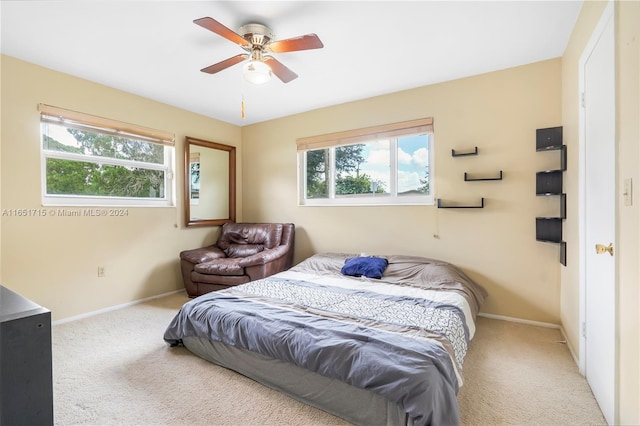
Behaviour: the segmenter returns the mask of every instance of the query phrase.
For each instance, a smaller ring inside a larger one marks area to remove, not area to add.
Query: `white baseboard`
[[[549,323],[529,320],[499,315],[484,313],[481,312],[477,315],[479,316],[491,319],[502,320],[504,321],[520,323],[530,325],[543,327],[557,329],[561,329],[560,325]]]
[[[78,320],[104,313],[120,309],[149,301],[167,296],[173,294],[186,291],[183,289],[173,291],[129,302],[98,310],[79,315],[58,320],[52,322],[52,326],[60,325],[61,324]]]
[[[562,336],[565,341],[571,355],[574,361],[578,367],[580,366],[579,359],[576,355],[576,354],[572,345],[570,344],[568,338],[567,340],[567,335],[563,327],[561,327],[560,330]]]

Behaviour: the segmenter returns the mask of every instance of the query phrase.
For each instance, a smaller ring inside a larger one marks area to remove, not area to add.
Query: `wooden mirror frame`
[[[187,227],[206,226],[220,226],[228,222],[235,222],[236,218],[236,147],[209,141],[199,139],[187,136],[185,139],[184,160],[184,192],[183,196],[184,204],[185,223]],[[191,219],[191,212],[190,181],[191,177],[190,164],[191,145],[195,145],[203,147],[227,152],[229,156],[228,197],[229,204],[228,208],[229,216],[225,218],[221,218]]]

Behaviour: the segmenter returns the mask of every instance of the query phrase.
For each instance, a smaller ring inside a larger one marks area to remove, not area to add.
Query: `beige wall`
[[[616,239],[618,244],[619,308],[618,322],[619,332],[619,368],[620,424],[640,425],[640,261],[640,193],[638,189],[640,182],[640,2],[617,2],[615,16],[616,24],[617,110],[618,172],[616,176],[619,188],[618,195],[619,224]],[[632,178],[634,205],[625,207],[622,196],[623,180]]]
[[[559,157],[535,152],[535,129],[561,125],[561,60],[556,59],[529,65],[345,104],[245,127],[242,132],[243,146],[244,212],[246,221],[291,221],[297,225],[296,262],[316,252],[332,251],[419,255],[449,261],[459,266],[488,289],[490,296],[482,310],[487,313],[559,324],[559,249],[557,245],[535,242],[535,217],[557,209],[557,199],[554,205],[535,196],[535,172],[558,162]],[[440,209],[430,206],[336,207],[303,207],[297,205],[297,176],[296,138],[433,116],[435,129],[435,180],[436,196],[444,199],[475,203],[485,196],[485,209]],[[493,175],[504,171],[504,181],[463,182],[463,172]],[[452,158],[451,149],[464,150],[479,146],[479,156]]]
[[[618,283],[618,364],[619,424],[640,424],[640,327],[640,262],[640,192],[638,188],[640,181],[640,150],[639,146],[640,130],[640,27],[640,2],[615,2],[616,83],[617,111],[616,125],[617,141],[617,196],[618,226],[616,234],[616,248]],[[580,57],[604,9],[606,2],[587,1],[584,5],[563,58],[563,123],[569,152],[566,191],[572,194],[578,194],[578,66]],[[578,197],[570,197],[568,205],[568,216],[565,226],[565,234],[569,247],[575,247],[570,252],[568,267],[562,269],[561,313],[563,326],[566,331],[568,340],[575,353],[579,353],[580,288],[578,262]],[[633,178],[633,206],[625,206],[622,197],[623,180]]]
[[[178,265],[178,251],[214,241],[218,228],[185,229],[182,205],[183,144],[185,135],[235,146],[241,151],[241,131],[238,127],[17,60],[3,55],[2,60],[2,79],[1,188],[3,209],[36,209],[41,207],[40,135],[38,103],[44,103],[176,133],[177,206],[170,208],[129,208],[127,217],[2,217],[2,284],[52,310],[54,320],[66,318],[183,288]],[[105,266],[106,277],[97,278],[97,266]]]

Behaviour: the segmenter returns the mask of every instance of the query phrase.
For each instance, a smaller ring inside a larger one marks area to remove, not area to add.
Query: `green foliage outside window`
[[[94,157],[85,161],[77,159],[46,158],[46,186],[48,194],[122,197],[161,198],[165,196],[164,184],[165,180],[164,171],[132,166],[103,164],[98,157],[158,164],[164,164],[164,146],[152,143],[75,129],[67,128],[67,132],[75,138],[76,146],[62,143],[45,134],[43,138],[43,146],[46,151],[66,152]]]
[[[419,181],[421,185],[418,189],[418,191],[423,193],[425,194],[429,194],[430,192],[430,181],[429,177],[430,175],[428,167],[425,172],[425,176],[424,179],[420,179]]]
[[[336,187],[335,191],[336,195],[343,195],[375,193],[385,193],[384,182],[373,180],[368,174],[360,172],[360,166],[366,161],[362,154],[364,147],[363,143],[354,145],[342,146],[335,148]],[[327,182],[329,181],[329,149],[309,151],[306,154],[307,176],[307,198],[328,198]]]
[[[328,198],[328,175],[329,171],[328,167],[329,161],[329,149],[320,150],[308,151],[306,154],[307,194],[307,198]]]

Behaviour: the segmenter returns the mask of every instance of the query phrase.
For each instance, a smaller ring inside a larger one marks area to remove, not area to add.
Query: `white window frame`
[[[298,206],[366,206],[389,205],[435,205],[434,168],[434,145],[433,118],[427,118],[411,121],[367,128],[307,138],[297,139],[298,153]],[[390,183],[389,194],[379,196],[362,194],[352,197],[336,197],[335,190],[336,175],[335,162],[335,151],[336,147],[372,142],[381,139],[390,139]],[[397,142],[398,138],[429,133],[429,194],[409,196],[397,194],[398,165],[397,160]],[[307,199],[307,169],[306,152],[329,148],[329,162],[331,166],[330,180],[328,184],[328,197]]]
[[[43,206],[111,206],[134,207],[175,207],[175,138],[173,134],[132,124],[126,123],[46,105],[40,103],[39,108],[41,115],[41,138],[40,142],[41,158],[41,190]],[[58,194],[47,194],[47,159],[57,159],[87,162],[102,165],[136,167],[151,170],[159,170],[164,172],[164,197],[160,198],[101,196]],[[60,151],[48,150],[44,148],[45,127],[47,123],[55,124],[71,128],[79,128],[101,134],[112,134],[122,137],[158,144],[164,146],[164,160],[163,164],[95,156],[91,155]]]

